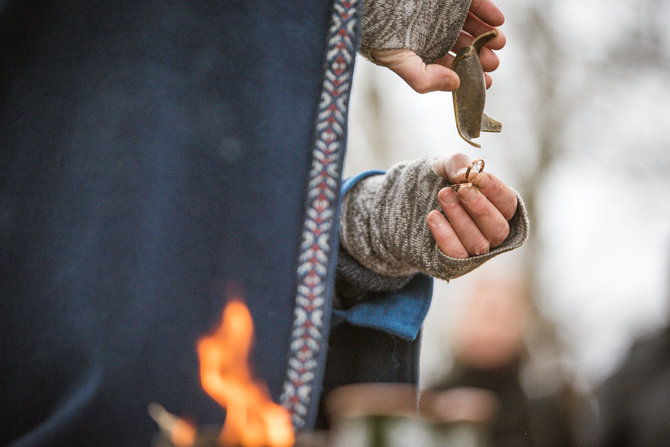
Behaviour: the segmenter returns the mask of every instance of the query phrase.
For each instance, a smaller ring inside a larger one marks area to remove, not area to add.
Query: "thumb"
[[[441,157],[435,160],[433,164],[433,170],[440,176],[451,183],[462,183],[466,181],[465,177],[465,173],[471,164],[470,157],[462,153],[458,153],[448,157]]]
[[[434,91],[452,91],[458,88],[460,82],[457,74],[450,69],[442,65],[436,64],[430,64],[426,65],[420,57],[412,51],[407,49],[398,49],[396,50],[376,50],[371,52],[371,55],[377,63],[390,69],[403,79],[409,86],[419,93],[426,93]]]

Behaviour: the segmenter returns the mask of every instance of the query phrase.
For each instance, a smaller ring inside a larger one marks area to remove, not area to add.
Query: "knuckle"
[[[456,255],[452,257],[459,259],[467,259],[469,256],[468,252],[464,249],[460,249]]]
[[[419,81],[414,85],[414,89],[417,93],[421,94],[425,94],[431,92],[432,90],[430,84],[427,83],[423,81]]]
[[[510,232],[510,228],[508,223],[504,221],[504,224],[501,224],[499,229],[494,233],[489,242],[490,242],[491,247],[496,247],[500,245],[505,241],[508,236]]]
[[[441,252],[445,255],[449,257],[459,259],[464,259],[468,258],[469,254],[465,249],[461,247],[456,247],[449,246],[445,247],[439,247]]]
[[[480,255],[486,253],[490,250],[490,244],[488,240],[482,237],[475,241],[470,248],[469,253],[472,255]]]
[[[503,212],[504,218],[508,221],[512,219],[516,213],[518,207],[518,203],[516,199],[516,197],[514,197],[513,203],[510,204]]]

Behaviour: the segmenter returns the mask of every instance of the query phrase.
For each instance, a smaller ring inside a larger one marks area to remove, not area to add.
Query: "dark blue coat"
[[[267,382],[273,398],[289,409],[296,427],[309,429],[315,422],[324,373],[336,255],[340,181],[345,142],[346,116],[361,9],[360,1],[131,1],[15,1],[0,1],[0,394],[0,445],[27,446],[50,445],[147,446],[157,429],[145,410],[150,401],[202,423],[222,423],[226,413],[200,388],[195,342],[217,325],[230,290],[242,292],[257,327],[252,362],[258,375]],[[367,349],[415,360],[417,344],[377,331],[363,329],[366,341],[348,350],[343,339],[332,338],[333,365],[330,386],[357,380],[414,380],[414,364],[385,368],[386,355],[366,364]]]

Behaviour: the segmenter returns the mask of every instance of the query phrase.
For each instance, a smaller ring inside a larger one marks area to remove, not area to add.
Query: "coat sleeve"
[[[425,63],[430,63],[446,54],[452,48],[460,34],[470,6],[470,0],[426,0],[422,1],[408,0],[389,1],[385,0],[366,0],[364,6],[360,52],[374,63],[375,60],[371,53],[376,50],[410,49],[423,59]]]
[[[459,259],[444,255],[439,249],[427,227],[425,217],[433,209],[439,209],[436,199],[438,191],[447,183],[428,168],[431,164],[429,160],[421,159],[410,163],[400,163],[387,172],[371,171],[345,181],[342,190],[344,197],[341,221],[341,242],[336,275],[333,324],[346,320],[351,324],[376,328],[409,339],[414,339],[419,332],[431,302],[433,277],[448,280],[466,274],[497,255],[522,246],[528,236],[529,226],[527,213],[522,199],[519,195],[517,212],[510,221],[510,234],[502,244],[486,254]]]

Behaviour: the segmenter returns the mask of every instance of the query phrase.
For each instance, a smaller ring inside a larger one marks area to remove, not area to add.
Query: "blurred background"
[[[587,395],[615,369],[636,337],[664,328],[670,315],[670,198],[670,122],[667,109],[670,104],[670,30],[665,23],[670,14],[670,3],[663,0],[582,0],[544,1],[497,0],[507,19],[502,28],[508,43],[498,54],[502,62],[487,93],[486,114],[503,123],[502,134],[483,134],[478,140],[483,148],[470,147],[456,132],[451,93],[416,94],[394,74],[363,59],[357,61],[349,122],[348,158],[344,175],[351,175],[366,169],[385,169],[402,160],[461,152],[486,159],[486,169],[516,188],[524,198],[531,216],[531,238],[521,250],[500,256],[466,277],[436,284],[436,293],[424,330],[421,378],[424,387],[433,386],[454,368],[464,320],[474,318],[471,304],[475,285],[485,280],[513,278],[524,282],[526,304],[513,309],[529,309],[530,318],[506,320],[505,311],[485,317],[510,322],[507,326],[522,327],[526,360],[521,373],[524,389],[533,396],[555,393],[567,385]]]

